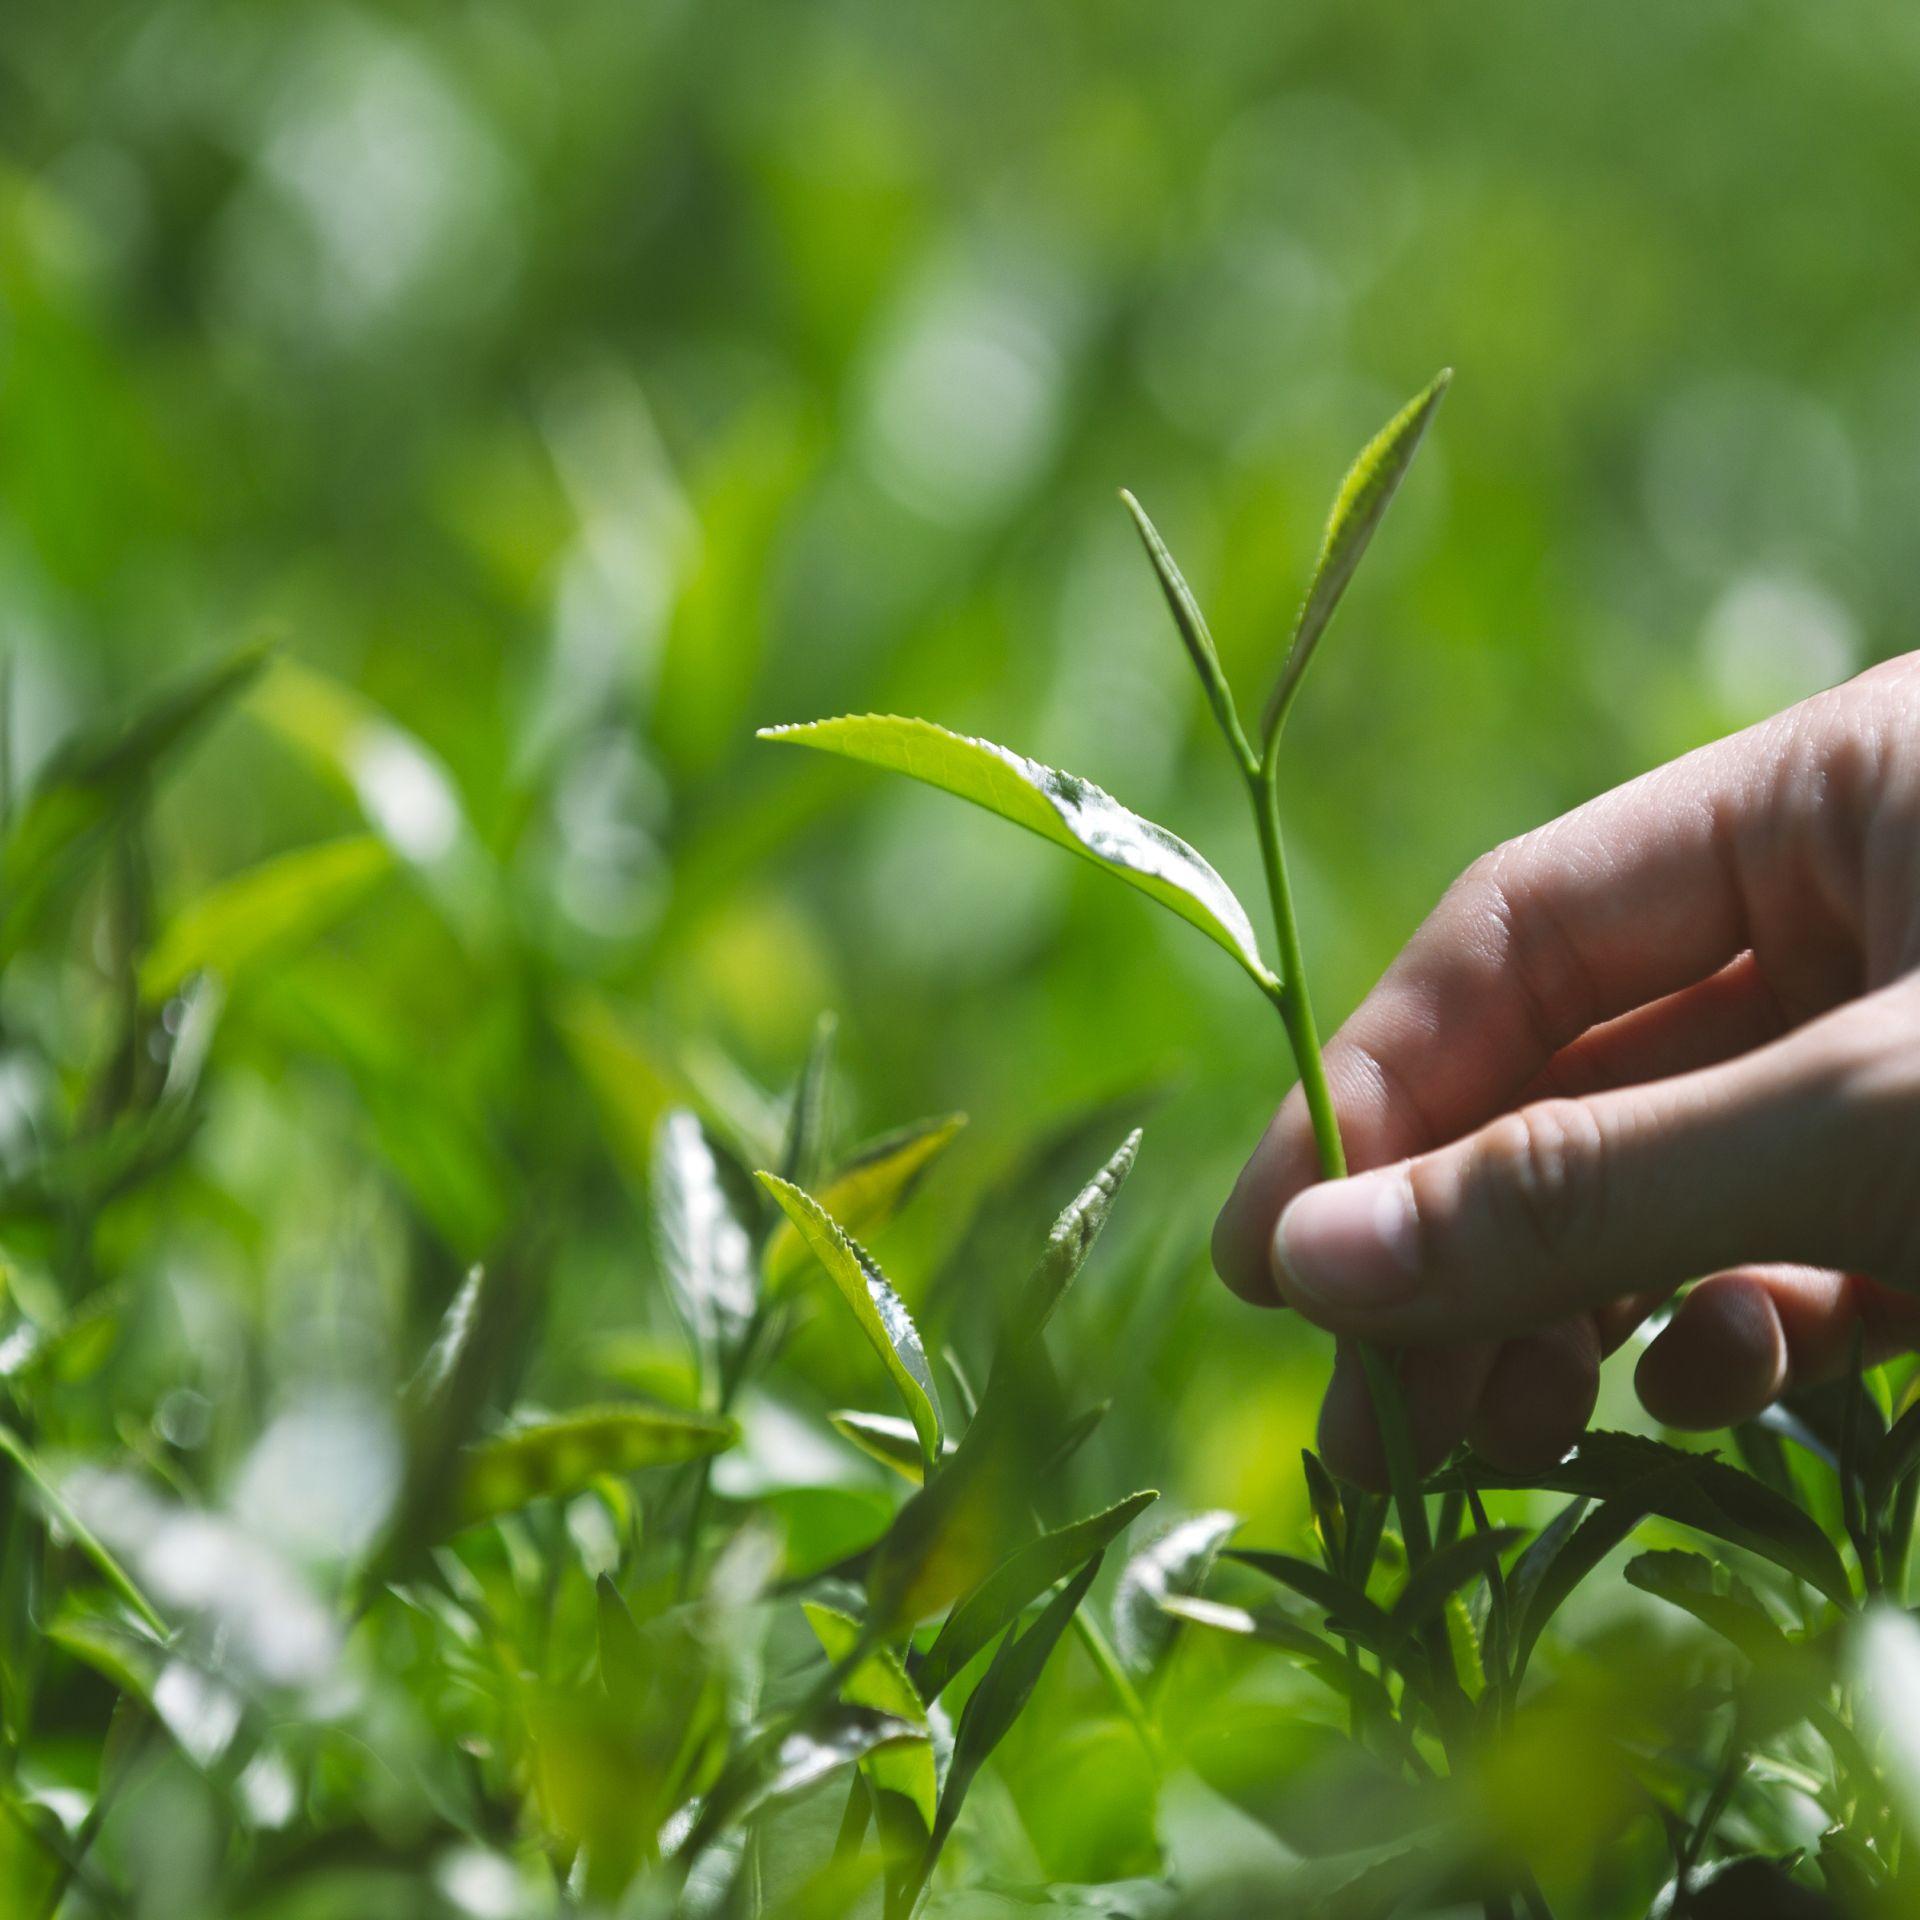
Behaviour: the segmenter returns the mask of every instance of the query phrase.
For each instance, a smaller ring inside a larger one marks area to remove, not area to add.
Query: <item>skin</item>
[[[1284,1101],[1217,1220],[1214,1262],[1230,1288],[1256,1304],[1291,1306],[1344,1339],[1322,1414],[1321,1447],[1338,1472],[1379,1487],[1385,1472],[1353,1337],[1394,1347],[1423,1468],[1466,1439],[1502,1468],[1532,1472],[1561,1456],[1588,1423],[1601,1359],[1679,1287],[1694,1283],[1639,1361],[1635,1384],[1650,1413],[1676,1428],[1719,1428],[1848,1367],[1857,1331],[1868,1363],[1920,1343],[1920,652],[1892,662],[1634,781],[1482,857],[1459,878],[1325,1052],[1353,1177],[1323,1184],[1299,1090]]]

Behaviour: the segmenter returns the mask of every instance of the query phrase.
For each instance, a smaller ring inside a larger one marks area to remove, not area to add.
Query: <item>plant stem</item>
[[[1343,1178],[1347,1165],[1311,1005],[1280,827],[1275,770],[1271,760],[1249,782],[1276,932],[1279,985],[1271,995],[1285,1026],[1308,1109],[1324,1178]],[[1404,1403],[1388,1356],[1369,1342],[1358,1343],[1387,1462],[1391,1487],[1411,1565],[1418,1566],[1431,1551],[1431,1534],[1413,1463],[1413,1452]]]
[[[1130,1722],[1150,1762],[1157,1767],[1164,1765],[1165,1755],[1157,1732],[1145,1704],[1105,1633],[1081,1607],[1072,1615],[1072,1625],[1094,1665],[1099,1670]]]

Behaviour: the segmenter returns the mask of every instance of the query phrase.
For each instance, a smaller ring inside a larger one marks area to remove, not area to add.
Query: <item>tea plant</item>
[[[1722,1758],[1698,1791],[1629,1760],[1624,1768],[1668,1838],[1673,1872],[1658,1911],[1825,1911],[1807,1880],[1870,1911],[1902,1909],[1903,1833],[1859,1726],[1873,1711],[1841,1682],[1863,1602],[1904,1594],[1920,1469],[1920,1375],[1906,1377],[1897,1421],[1857,1368],[1826,1440],[1798,1413],[1775,1411],[1735,1435],[1750,1472],[1643,1437],[1596,1431],[1549,1473],[1518,1481],[1467,1455],[1421,1485],[1390,1354],[1360,1349],[1388,1468],[1396,1538],[1382,1499],[1333,1481],[1313,1453],[1303,1457],[1318,1558],[1232,1546],[1229,1515],[1170,1536],[1172,1561],[1129,1570],[1132,1585],[1170,1618],[1284,1652],[1346,1703],[1353,1746],[1413,1790],[1388,1800],[1403,1827],[1460,1816],[1463,1782],[1499,1774],[1486,1751],[1513,1736],[1531,1656],[1548,1621],[1587,1575],[1646,1520],[1665,1521],[1740,1549],[1773,1571],[1770,1596],[1714,1559],[1674,1548],[1643,1554],[1625,1569],[1630,1584],[1690,1614],[1732,1647],[1751,1684],[1718,1676],[1695,1701],[1725,1719]],[[1284,730],[1311,661],[1430,424],[1451,376],[1443,372],[1370,442],[1340,487],[1285,658],[1250,736],[1198,603],[1151,520],[1131,494],[1122,494],[1252,808],[1275,935],[1270,965],[1247,913],[1217,872],[1186,843],[1079,777],[921,719],[868,715],[769,728],[762,735],[889,769],[968,800],[1088,860],[1187,920],[1229,953],[1281,1016],[1327,1177],[1347,1170],[1308,992],[1279,816]],[[1356,1862],[1340,1911],[1394,1911],[1423,1893],[1482,1899],[1489,1914],[1551,1912],[1541,1881],[1484,1807],[1478,1834]],[[1742,1789],[1766,1775],[1792,1781],[1828,1822],[1817,1843],[1709,1857]],[[1230,1738],[1215,1760],[1227,1792],[1270,1804],[1287,1765],[1278,1748],[1236,1751]],[[1525,1485],[1573,1496],[1539,1532],[1492,1523],[1483,1495]],[[1830,1473],[1855,1561],[1852,1571],[1810,1509],[1821,1501],[1782,1439]],[[1202,1594],[1216,1552],[1241,1589],[1251,1575],[1308,1604],[1308,1613],[1251,1597],[1242,1605]],[[1905,1614],[1876,1613],[1871,1633],[1912,1640]]]
[[[787,1916],[1058,1911],[1118,1915],[1643,1914],[1909,1912],[1920,1636],[1905,1606],[1920,1470],[1916,1373],[1855,1373],[1736,1432],[1742,1466],[1631,1434],[1597,1433],[1524,1487],[1467,1453],[1418,1480],[1390,1355],[1366,1356],[1393,1479],[1390,1497],[1340,1483],[1304,1454],[1305,1539],[1250,1546],[1232,1512],[1191,1512],[1123,1547],[1157,1496],[1099,1458],[1109,1404],[1081,1347],[1116,1302],[1075,1288],[1141,1150],[1131,1101],[1078,1114],[988,1189],[929,1284],[898,1286],[873,1250],[962,1134],[955,1114],[843,1144],[830,1021],[780,1100],[716,1056],[638,1044],[608,1000],[517,940],[510,902],[462,819],[426,847],[366,791],[369,744],[418,773],[423,750],[314,671],[249,651],[167,692],[124,724],[76,733],[17,796],[0,772],[0,1042],[32,1119],[0,1139],[0,1892],[7,1912],[61,1915]],[[1329,1174],[1342,1168],[1279,830],[1282,733],[1308,664],[1439,403],[1438,381],[1371,444],[1343,487],[1255,744],[1193,596],[1141,508],[1127,503],[1248,796],[1271,901],[1275,957],[1212,866],[1088,782],[919,720],[858,717],[770,732],[906,773],[1013,819],[1165,904],[1229,953],[1282,1018]],[[202,734],[231,713],[334,776],[368,830],[276,855],[160,913],[149,862],[154,802]],[[516,1013],[477,1093],[438,1062],[409,1083],[356,1016],[357,979],[303,975],[296,958],[405,880]],[[576,1068],[603,1102],[607,1154],[643,1187],[657,1289],[629,1285],[641,1250],[619,1244],[621,1332],[575,1322],[559,1276],[585,1208],[558,1146],[501,1091]],[[246,1077],[323,1064],[349,1078],[354,1143],[281,1142],[267,1181],[313,1178],[346,1225],[319,1288],[238,1197],[260,1175]],[[1080,1763],[1076,1792],[1111,1776],[1125,1808],[1071,1880],[1020,1841],[1022,1802]],[[1598,1624],[1542,1660],[1555,1618],[1607,1556],[1645,1530],[1625,1580],[1688,1630]],[[192,1280],[202,1259],[259,1277],[259,1318],[214,1315]],[[356,1262],[403,1285],[421,1313],[307,1300],[354,1284]],[[823,1356],[890,1399],[845,1406],[808,1385]],[[812,1448],[834,1448],[833,1488],[777,1468]],[[468,1110],[495,1099],[504,1147],[490,1149]],[[328,1370],[308,1350],[336,1325],[352,1337]],[[377,1204],[341,1185],[343,1165],[372,1167]],[[1271,1835],[1254,1867],[1222,1835]],[[315,1308],[275,1334],[270,1303]]]

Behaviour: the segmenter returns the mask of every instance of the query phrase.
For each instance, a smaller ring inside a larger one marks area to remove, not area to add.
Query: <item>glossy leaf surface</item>
[[[809,746],[903,774],[966,799],[1104,868],[1172,910],[1232,954],[1265,990],[1277,984],[1262,959],[1246,912],[1220,875],[1192,848],[1167,830],[1133,813],[1094,784],[983,740],[955,734],[926,720],[865,714],[765,729],[759,737]]]
[[[898,1294],[870,1256],[853,1240],[810,1194],[782,1178],[763,1172],[758,1177],[829,1276],[897,1386],[919,1438],[924,1462],[930,1467],[941,1456],[942,1430],[937,1393],[921,1337]]]
[[[686,1109],[675,1109],[664,1115],[656,1133],[650,1171],[653,1234],[659,1263],[681,1317],[702,1356],[708,1360],[733,1348],[753,1317],[757,1295],[752,1241],[722,1181],[718,1160],[697,1117]]]

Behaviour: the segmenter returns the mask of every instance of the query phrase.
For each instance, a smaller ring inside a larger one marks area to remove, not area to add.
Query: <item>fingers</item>
[[[1496,1353],[1493,1347],[1410,1349],[1394,1356],[1418,1471],[1424,1474],[1442,1463],[1463,1438]],[[1356,1349],[1344,1341],[1340,1346],[1322,1408],[1319,1432],[1320,1450],[1332,1472],[1375,1491],[1386,1491],[1389,1481],[1375,1417],[1370,1389]]]
[[[1539,1328],[1632,1290],[1676,1285],[1691,1274],[1759,1262],[1803,1262],[1908,1279],[1920,1256],[1920,984],[1904,980],[1732,1062],[1643,1086],[1538,1102],[1441,1149],[1375,1172],[1310,1188],[1290,1202],[1275,1234],[1276,1276],[1288,1301],[1334,1332],[1393,1344],[1487,1340]]]
[[[1450,891],[1326,1051],[1328,1073],[1352,1168],[1364,1170],[1438,1146],[1519,1102],[1534,1081],[1587,1032],[1705,981],[1751,947],[1797,1018],[1834,1006],[1859,986],[1864,935],[1856,899],[1859,862],[1847,849],[1848,791],[1861,785],[1869,762],[1857,688],[1841,690],[1642,777],[1478,861]],[[1215,1230],[1215,1265],[1236,1292],[1271,1303],[1265,1245],[1279,1211],[1319,1172],[1298,1091],[1285,1103],[1240,1178]]]
[[[1538,1472],[1563,1456],[1585,1430],[1598,1396],[1601,1341],[1592,1315],[1583,1314],[1502,1345],[1484,1386],[1467,1434],[1476,1451],[1501,1470],[1516,1473]]]
[[[1920,1339],[1920,1299],[1890,1293],[1860,1278],[1810,1267],[1754,1267],[1716,1274],[1696,1286],[1643,1355],[1636,1372],[1636,1389],[1649,1412],[1668,1426],[1694,1431],[1724,1427],[1752,1417],[1790,1388],[1814,1385],[1846,1372],[1858,1329],[1864,1364],[1873,1365]]]

